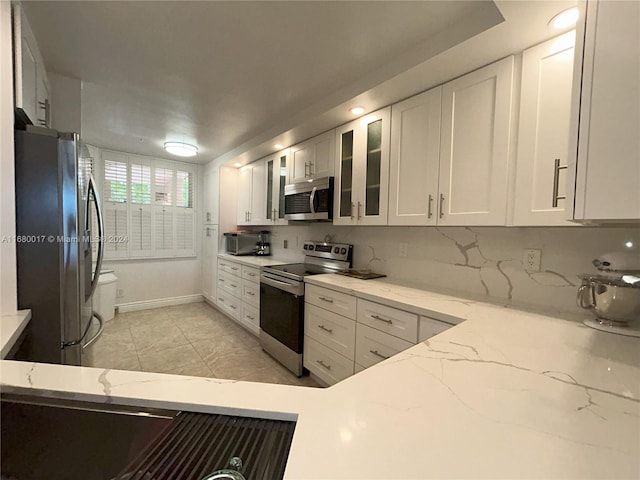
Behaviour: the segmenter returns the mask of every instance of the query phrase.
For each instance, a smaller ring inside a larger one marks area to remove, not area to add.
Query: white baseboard
[[[195,295],[190,295],[175,297],[128,303],[116,305],[118,312],[122,313],[143,310],[183,304],[203,302],[203,296],[200,294],[193,294]]]

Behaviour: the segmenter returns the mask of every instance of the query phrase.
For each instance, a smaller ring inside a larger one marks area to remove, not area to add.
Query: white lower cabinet
[[[362,299],[357,299],[357,320],[359,324],[366,325],[409,342],[416,343],[418,338],[418,315]]]
[[[313,338],[342,355],[353,360],[355,351],[355,336],[356,324],[354,320],[341,316],[318,307],[311,304],[305,304],[305,334]]]
[[[356,313],[356,298],[350,295],[313,285],[307,285],[305,289],[305,301],[312,304],[346,317],[355,319]]]
[[[260,269],[255,267],[248,266],[226,259],[218,258],[217,299],[216,303],[222,310],[244,327],[256,335],[259,335],[260,301],[260,287],[259,283]]]
[[[353,360],[341,355],[313,339],[311,336],[305,335],[303,355],[305,368],[329,385],[332,385],[354,374],[354,364]]]
[[[422,342],[450,328],[454,325],[424,316],[419,316],[419,336],[418,341]]]
[[[366,368],[387,359],[396,354],[416,344],[409,342],[380,331],[358,322],[356,333],[356,356],[355,361]]]

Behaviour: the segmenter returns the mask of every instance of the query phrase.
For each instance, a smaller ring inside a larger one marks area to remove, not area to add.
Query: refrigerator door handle
[[[104,321],[103,319],[97,312],[93,311],[92,314],[92,318],[94,317],[98,320],[99,324],[99,328],[95,335],[88,341],[83,345],[81,346],[83,350],[87,348],[95,342],[102,334],[104,330]]]
[[[89,297],[93,296],[98,284],[99,276],[101,271],[104,253],[104,226],[100,200],[93,175],[90,174],[87,198],[86,221],[86,229],[90,229],[90,208],[89,208],[92,196],[95,205],[98,223],[98,251],[95,272],[91,284],[91,289]]]

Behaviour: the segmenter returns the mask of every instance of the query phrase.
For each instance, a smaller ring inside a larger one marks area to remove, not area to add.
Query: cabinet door
[[[334,175],[334,153],[335,149],[334,144],[335,132],[333,131],[326,132],[312,139],[313,149],[313,156],[310,160],[309,171],[310,177],[315,178],[319,178]]]
[[[389,168],[390,108],[386,108],[345,125],[336,129],[337,157],[336,164],[337,176],[335,182],[334,205],[334,224],[383,225],[387,223],[388,203]]]
[[[248,225],[250,222],[249,216],[252,204],[252,200],[251,196],[252,192],[252,167],[249,165],[240,169],[238,173],[237,209],[237,225]]]
[[[309,140],[291,148],[291,160],[289,164],[289,170],[288,175],[289,179],[289,183],[298,183],[306,181],[309,175],[309,166],[313,158],[313,145]]]
[[[575,205],[574,218],[578,220],[605,220],[621,222],[640,219],[640,136],[637,129],[640,124],[640,43],[637,38],[640,27],[640,2],[620,2],[596,1],[586,3],[586,22],[584,38],[584,55],[577,58],[577,71],[582,71],[582,77],[574,77],[575,85],[582,85],[579,100],[575,101],[574,108],[579,109],[579,136],[574,132],[573,139],[577,138],[577,171],[575,165],[570,166],[575,172]]]
[[[209,300],[215,303],[217,286],[217,258],[218,230],[217,226],[205,226],[203,229],[202,244],[202,288],[203,296]]]
[[[441,86],[428,91],[392,106],[389,187],[389,208],[388,225],[435,225],[437,216],[435,206],[438,193],[438,177],[440,142],[441,104]]]
[[[573,31],[533,47],[523,52],[522,77],[516,172],[516,193],[514,201],[514,225],[575,225],[565,220],[567,156],[569,152],[569,130],[571,118],[571,97],[575,35]]]
[[[287,160],[289,152],[288,149],[266,159],[266,218],[268,222],[277,225],[287,225],[288,223],[284,218],[284,206],[285,202],[284,193],[284,188],[286,184],[287,172]]]
[[[51,109],[49,87],[46,72],[41,64],[39,63],[37,73],[36,96],[36,120],[37,124],[47,127],[51,127]]]
[[[442,225],[505,225],[508,199],[508,181],[513,65],[513,57],[508,57],[443,85],[438,212],[438,223]]]
[[[263,225],[267,224],[267,208],[266,185],[266,168],[264,159],[253,163],[253,166],[251,176],[251,205],[249,219],[251,225]]]
[[[20,103],[16,102],[16,105],[21,107],[33,123],[37,125],[37,72],[38,68],[36,56],[27,38],[23,37],[20,39],[21,43],[21,68],[22,72],[21,87],[22,94]]]
[[[204,224],[219,224],[219,169],[216,168],[209,171],[204,174],[204,190],[203,194],[204,206]]]

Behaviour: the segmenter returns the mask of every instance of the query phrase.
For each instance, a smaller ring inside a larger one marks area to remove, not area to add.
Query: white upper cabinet
[[[45,66],[32,31],[20,5],[16,3],[12,5],[13,13],[14,54],[15,106],[22,109],[34,125],[50,127],[51,123],[50,96],[50,89]]]
[[[386,225],[388,209],[389,162],[390,118],[390,106],[336,129],[336,142],[337,146],[334,206],[334,224]]]
[[[285,205],[284,188],[287,182],[287,163],[289,156],[289,149],[288,148],[265,159],[266,171],[266,216],[267,222],[276,225],[286,225],[289,223],[284,219],[285,209]]]
[[[435,225],[437,220],[435,202],[438,196],[438,182],[441,112],[441,86],[410,98],[392,106],[389,187],[389,206],[388,225]]]
[[[505,225],[508,199],[508,179],[512,92],[514,57],[508,57],[443,85],[439,188],[439,197],[437,201],[438,221],[439,225]]]
[[[637,221],[640,215],[640,2],[589,1],[586,5],[586,25],[579,25],[576,43],[576,74],[574,78],[574,88],[583,87],[574,96],[572,105],[579,113],[579,126],[572,125],[572,145],[577,145],[577,159],[574,152],[569,163],[569,185],[575,184],[575,198],[569,198],[569,205],[574,204],[573,218],[580,221],[612,221],[616,222]],[[581,31],[584,27],[584,38]]]
[[[238,176],[237,209],[237,225],[264,225],[268,223],[266,216],[266,171],[264,158],[239,169]]]
[[[331,130],[290,148],[290,155],[288,165],[288,183],[298,183],[317,178],[333,176],[334,172],[334,144],[335,132]]]
[[[572,88],[575,30],[524,51],[523,55],[521,92],[513,224],[518,225],[572,225],[566,218],[566,173],[569,149],[569,135],[571,119],[571,92]]]
[[[219,223],[219,168],[216,167],[204,173],[204,192],[203,196],[204,206],[204,223],[208,225],[214,225]]]

